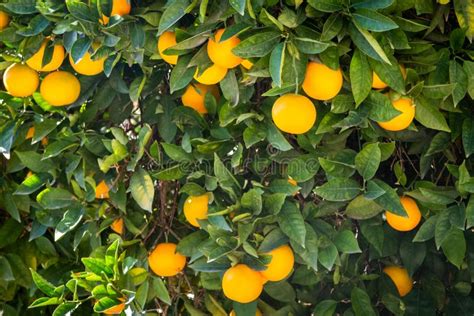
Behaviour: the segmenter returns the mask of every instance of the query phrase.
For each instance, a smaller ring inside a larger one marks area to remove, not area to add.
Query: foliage
[[[474,3],[466,0],[441,1],[423,0],[222,0],[131,0],[131,15],[111,17],[108,24],[100,23],[98,18],[111,12],[112,0],[5,0],[0,7],[12,17],[9,26],[0,32],[0,70],[33,56],[47,36],[64,46],[74,60],[80,60],[94,42],[100,44],[92,59],[105,58],[104,72],[96,76],[78,76],[82,87],[79,99],[68,107],[51,107],[38,92],[27,98],[16,98],[0,91],[0,261],[0,310],[5,315],[92,315],[124,302],[135,313],[157,314],[224,315],[234,308],[239,315],[251,315],[257,307],[266,315],[343,315],[435,315],[471,315],[474,310],[472,283],[474,279],[474,115],[472,99],[474,95]],[[327,102],[313,101],[317,110],[317,122],[309,132],[295,136],[280,132],[271,121],[271,106],[279,95],[300,92],[308,61],[316,59],[333,69],[342,68],[345,83],[339,95]],[[296,256],[295,270],[287,280],[267,283],[258,303],[240,304],[226,299],[221,290],[221,275],[233,264],[244,263],[256,270],[264,270],[269,258],[263,254],[283,244],[290,244]],[[229,71],[219,85],[222,97],[205,96],[206,116],[181,105],[181,96],[196,72],[211,66],[205,43],[217,29],[224,27],[224,39],[237,35],[241,42],[232,52],[254,64],[250,69],[240,66]],[[188,258],[186,270],[175,277],[159,278],[148,268],[147,255],[158,242],[178,242],[178,251]],[[383,92],[371,88],[373,70],[389,85],[392,99],[402,95],[412,98],[416,106],[415,120],[407,130],[388,133],[377,125],[399,115]],[[386,224],[382,211],[405,215],[398,198],[403,194],[415,198],[424,218],[413,232],[397,232]],[[210,192],[209,219],[200,220],[201,229],[188,224],[181,209],[186,198]],[[401,299],[392,281],[381,271],[385,265],[403,265],[416,282],[412,291]],[[157,52],[157,37],[167,30],[175,31],[178,43],[167,52],[179,55],[177,66],[167,65]],[[95,188],[103,179],[110,188],[109,199],[96,199]],[[124,218],[125,232],[121,237],[108,228],[116,218]],[[35,128],[33,139],[24,139],[31,127]],[[51,58],[52,50],[47,48],[43,62]],[[61,69],[73,72],[67,59]],[[406,79],[400,70],[402,64],[406,70]],[[297,182],[297,186],[288,182],[289,176]]]

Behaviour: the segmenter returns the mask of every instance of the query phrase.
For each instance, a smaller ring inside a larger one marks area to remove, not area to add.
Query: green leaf
[[[372,200],[367,199],[362,194],[350,202],[347,207],[345,213],[349,217],[355,219],[361,220],[370,218],[375,216],[382,212],[383,208]]]
[[[455,60],[451,60],[449,64],[449,74],[450,82],[455,85],[454,92],[453,90],[452,96],[453,102],[455,106],[464,98],[467,92],[468,88],[468,76],[462,66]]]
[[[32,275],[33,280],[37,288],[42,292],[48,296],[51,297],[55,296],[55,286],[50,283],[39,274],[37,272],[30,268],[30,271]]]
[[[42,297],[38,299],[37,299],[30,304],[29,307],[30,308],[35,308],[40,307],[53,305],[57,305],[61,303],[61,301],[59,298],[55,297],[49,298],[51,297]]]
[[[372,306],[370,298],[366,292],[366,291],[357,287],[354,287],[351,292],[351,299],[352,307],[356,316],[376,316],[376,314]]]
[[[179,164],[166,169],[163,169],[153,174],[153,178],[154,177],[160,180],[166,181],[177,180],[183,178],[186,174],[183,169],[183,165]]]
[[[75,197],[68,191],[63,189],[57,188],[47,188],[38,194],[36,199],[39,204],[43,207],[47,209],[57,209],[64,208],[68,207],[74,203]]]
[[[81,260],[84,265],[88,270],[97,275],[100,276],[104,273],[109,276],[113,276],[113,272],[111,268],[107,266],[104,260],[102,259],[88,257],[86,258],[81,258]]]
[[[316,39],[304,37],[295,37],[294,39],[293,37],[293,42],[300,52],[307,54],[317,54],[321,53],[327,49],[331,45],[328,43],[324,42],[316,40]]]
[[[283,205],[287,195],[283,193],[276,193],[272,194],[264,195],[263,201],[264,209],[271,214],[275,215],[279,213]]]
[[[218,180],[222,188],[229,193],[235,194],[241,190],[241,187],[239,183],[235,178],[232,173],[228,170],[222,161],[217,154],[214,154],[214,173]]]
[[[5,124],[0,130],[0,154],[3,154],[6,158],[10,158],[10,151],[13,143],[16,130],[16,124],[14,121],[10,121]]]
[[[189,67],[189,63],[192,56],[188,55],[183,56],[179,56],[177,64],[173,68],[171,72],[170,81],[170,92],[172,93],[181,89],[187,86],[192,80],[195,73],[196,69],[195,67]]]
[[[355,45],[363,52],[368,56],[374,59],[385,62],[385,63],[390,64],[390,60],[388,58],[386,54],[376,39],[366,30],[362,27],[355,21],[352,22],[354,27],[350,26],[349,29],[349,33]]]
[[[432,129],[439,130],[447,132],[452,132],[448,125],[444,116],[439,110],[436,105],[435,105],[424,97],[419,96],[416,100],[415,115],[416,120],[425,126]]]
[[[397,62],[394,57],[389,57],[391,64],[386,63],[371,59],[370,64],[372,68],[382,81],[384,82],[394,90],[400,93],[405,94],[405,81],[401,71],[400,65]]]
[[[167,6],[161,17],[158,29],[158,35],[160,35],[166,31],[178,21],[186,14],[186,9],[189,4],[189,0],[176,0],[174,1],[167,2]]]
[[[239,87],[236,76],[234,70],[229,70],[224,78],[220,83],[220,86],[224,96],[230,103],[232,106],[236,106],[239,102]],[[210,95],[209,93],[206,95]]]
[[[66,0],[66,5],[69,12],[76,18],[83,21],[88,22],[92,22],[96,23],[99,19],[99,17],[95,12],[97,11],[91,10],[91,9],[88,5],[78,0]]]
[[[352,57],[350,65],[350,79],[351,87],[355,102],[357,106],[363,102],[369,94],[371,90],[372,80],[372,75],[367,58],[360,50],[356,49]]]
[[[305,247],[306,229],[303,217],[298,207],[293,203],[286,201],[277,217],[280,228],[290,239],[295,241],[299,246],[300,244],[304,249]]]
[[[57,241],[63,237],[66,234],[74,229],[80,222],[85,212],[82,207],[77,207],[66,211],[63,216],[63,217],[56,227],[54,235],[54,240]]]
[[[296,254],[298,254],[304,261],[307,265],[309,267],[314,271],[318,271],[318,260],[319,252],[318,248],[320,243],[319,241],[319,237],[314,230],[310,224],[306,224],[306,235],[304,245],[302,245],[292,240],[290,241],[292,247]]]
[[[279,42],[281,37],[280,33],[272,31],[265,31],[267,32],[258,33],[254,35],[247,38],[241,42],[233,49],[233,53],[243,58],[262,57],[270,53]]]
[[[192,155],[192,154],[187,153],[182,147],[172,144],[164,143],[160,143],[163,148],[166,154],[173,160],[179,162],[188,162],[193,160],[194,159]]]
[[[75,41],[71,49],[71,50],[70,54],[75,64],[76,63],[82,59],[83,57],[88,51],[92,44],[92,40],[87,37],[82,37]]]
[[[308,4],[317,10],[324,12],[328,12],[329,13],[337,11],[342,10],[343,6],[342,5],[342,1],[338,0],[308,0]]]
[[[375,176],[380,164],[381,158],[381,152],[378,143],[367,144],[355,157],[355,164],[356,168],[359,173],[364,179],[368,180]]]
[[[468,229],[474,226],[474,195],[471,194],[469,200],[468,204],[466,208],[466,228]]]
[[[474,154],[474,120],[471,118],[467,118],[463,120],[462,131],[462,140],[465,153],[467,159],[473,152]]]
[[[282,81],[282,72],[285,58],[286,44],[284,43],[279,43],[273,50],[270,56],[269,68],[270,74],[274,84],[279,87],[281,87]]]
[[[398,28],[398,25],[389,18],[381,14],[374,10],[370,9],[363,8],[359,8],[353,13],[353,17],[360,25],[362,27],[370,31],[378,32],[382,32]]]
[[[373,182],[385,191],[385,193],[379,197],[373,200],[385,209],[397,215],[402,216],[407,216],[406,212],[400,201],[400,198],[397,193],[394,189],[384,182],[378,179],[374,179]]]
[[[444,253],[449,261],[459,269],[460,269],[465,257],[466,251],[466,242],[463,231],[460,229],[452,227],[449,232],[445,238],[441,246]]]
[[[331,300],[323,300],[318,303],[315,308],[313,312],[314,315],[323,316],[333,316],[336,310],[337,306],[337,301]]]
[[[367,99],[363,102],[363,106],[369,107],[369,118],[375,121],[380,122],[384,122],[388,121],[401,114],[401,112],[395,109],[388,97],[376,91],[371,91]]]
[[[241,200],[241,205],[246,208],[252,210],[254,215],[259,215],[262,210],[262,196],[263,192],[261,189],[257,189],[253,188],[243,194]]]
[[[52,316],[62,316],[71,315],[71,314],[74,310],[78,308],[81,303],[79,302],[64,302],[58,306],[53,312]]]
[[[458,22],[461,28],[466,29],[466,36],[472,41],[474,34],[474,2],[467,0],[453,0],[454,4],[454,8]]]
[[[340,252],[345,253],[351,254],[356,253],[360,253],[361,251],[356,238],[353,232],[349,230],[343,230],[339,232],[338,232],[336,236],[335,235],[334,243]]]
[[[430,217],[425,221],[423,223],[418,230],[413,240],[413,242],[424,242],[431,239],[435,236],[435,229],[438,217],[439,216],[435,215]]]
[[[160,300],[169,305],[171,305],[171,299],[169,295],[168,290],[166,286],[161,278],[153,277],[152,282],[152,286],[156,295]]]
[[[36,5],[36,0],[13,0],[2,4],[4,7],[10,11],[16,14],[23,15],[35,13],[37,12]]]
[[[359,184],[355,180],[348,178],[333,178],[321,186],[315,188],[314,192],[318,195],[327,200],[332,201],[347,201],[352,199],[360,193],[361,191]]]
[[[351,3],[352,7],[357,8],[378,9],[383,9],[389,7],[395,1],[393,0],[379,0],[375,1],[371,0],[352,0]]]
[[[291,285],[286,281],[280,281],[278,282],[272,282],[265,286],[265,291],[268,295],[276,300],[283,302],[288,302],[288,303],[292,302],[296,299],[296,295],[295,291]]]
[[[152,213],[154,194],[154,187],[153,182],[149,174],[144,170],[140,168],[132,176],[130,182],[130,187],[131,193],[133,198],[141,208]]]
[[[246,0],[229,0],[229,2],[234,9],[241,15],[244,15],[245,10]]]
[[[42,155],[33,151],[23,151],[25,152],[14,151],[22,163],[31,171],[39,173],[43,172],[45,173],[50,172],[55,169],[56,165],[52,161],[48,159],[46,160],[42,160]]]

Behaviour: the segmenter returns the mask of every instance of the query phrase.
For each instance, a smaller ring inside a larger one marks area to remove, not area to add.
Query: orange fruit
[[[64,71],[57,71],[49,74],[44,78],[41,84],[40,89],[41,96],[52,106],[63,106],[71,104],[75,102],[79,98],[80,94],[81,86],[79,80],[72,74],[68,72]]]
[[[69,61],[72,67],[77,73],[88,76],[93,76],[101,73],[104,69],[104,63],[106,59],[105,57],[97,59],[98,60],[93,60],[89,51],[87,51],[81,59],[75,64],[70,54],[69,57]],[[98,49],[98,45],[93,45],[93,49]]]
[[[334,70],[321,63],[315,62],[309,62],[306,69],[305,78],[302,85],[303,89],[307,95],[314,99],[324,101],[334,98],[341,90],[343,82],[343,77],[341,69]]]
[[[186,262],[186,257],[176,252],[177,245],[173,243],[162,243],[157,245],[153,251],[149,254],[148,261],[149,265],[152,271],[159,276],[164,277],[173,276],[177,274],[182,271],[185,266]]]
[[[372,88],[377,89],[383,89],[387,87],[388,85],[383,81],[380,78],[375,71],[373,71],[372,82]],[[406,70],[404,66],[402,65],[400,65],[400,69],[403,77],[405,80],[406,76]]]
[[[177,64],[178,59],[178,55],[169,55],[162,53],[168,48],[174,46],[177,44],[176,39],[176,35],[175,33],[170,31],[166,31],[159,37],[157,47],[159,53],[163,60],[170,64],[175,65]]]
[[[413,120],[415,116],[415,107],[413,104],[412,99],[403,97],[402,97],[397,100],[393,101],[392,102],[393,107],[402,113],[388,121],[384,122],[378,122],[379,126],[388,131],[400,131],[405,129],[409,127]]]
[[[207,46],[207,52],[210,59],[213,63],[217,65],[227,69],[236,67],[242,62],[242,58],[235,55],[231,50],[235,47],[240,43],[240,39],[236,36],[232,36],[224,41],[220,41],[221,37],[225,30],[223,29],[218,29],[214,35],[214,38],[209,38]]]
[[[394,229],[398,231],[410,231],[416,227],[419,223],[421,219],[421,214],[419,209],[415,201],[409,197],[405,196],[400,198],[401,203],[408,215],[408,217],[399,216],[387,210],[385,214],[388,224]]]
[[[10,20],[10,16],[5,12],[4,11],[0,11],[0,30],[2,30],[6,28],[9,24]]]
[[[59,44],[54,44],[54,47],[52,57],[48,64],[42,66],[44,53],[45,53],[46,47],[50,41],[50,39],[43,40],[43,42],[39,50],[31,57],[26,61],[27,65],[32,68],[38,71],[43,72],[50,72],[58,69],[62,64],[64,60],[65,56],[65,51],[63,46]]]
[[[256,311],[255,316],[263,316],[262,312],[257,308]],[[234,310],[232,310],[229,315],[230,316],[236,316],[236,314]]]
[[[39,77],[38,73],[26,65],[22,64],[13,64],[4,71],[3,77],[3,82],[6,89],[9,94],[14,97],[26,97],[30,96],[37,90],[39,83]]]
[[[121,314],[122,312],[125,308],[125,299],[123,298],[119,298],[119,301],[123,302],[123,303],[116,305],[110,308],[105,310],[104,313],[107,315],[114,315]]]
[[[315,106],[310,99],[304,96],[295,94],[287,94],[279,97],[274,103],[272,109],[272,118],[276,126],[282,131],[293,134],[301,134],[305,133],[311,129],[315,123],[317,114]]]
[[[131,11],[131,0],[113,0],[112,9],[110,16],[114,16],[117,15],[121,16],[128,15]],[[108,24],[109,20],[108,16],[103,15],[101,20],[100,18],[99,22],[104,25]]]
[[[27,132],[25,139],[28,140],[28,139],[32,139],[35,133],[35,127],[33,126],[34,127],[30,127]]]
[[[110,228],[115,232],[120,235],[123,234],[124,226],[124,222],[122,218],[118,218],[111,224]]]
[[[227,69],[214,64],[208,68],[200,75],[198,75],[198,70],[196,70],[196,72],[194,76],[194,79],[198,81],[200,83],[207,85],[211,85],[215,84],[219,82],[225,77],[227,73]]]
[[[49,143],[49,141],[47,137],[43,137],[41,140],[41,144],[44,146],[47,146]]]
[[[255,65],[252,62],[247,59],[243,60],[241,64],[245,69],[249,70]]]
[[[28,178],[33,175],[33,173],[31,170],[29,171],[28,172],[25,179]]]
[[[198,112],[202,114],[206,114],[207,110],[205,107],[205,97],[207,93],[211,93],[217,100],[219,97],[219,91],[217,87],[213,85],[205,85],[197,83],[195,84],[189,84],[181,98],[183,105],[190,107],[194,109]]]
[[[109,188],[105,181],[103,180],[96,186],[95,195],[96,199],[108,199],[109,197]]]
[[[248,303],[257,299],[260,295],[263,289],[263,280],[261,274],[258,272],[253,270],[244,264],[237,264],[226,271],[223,276],[222,283],[222,288],[225,296],[230,299],[240,303]]]
[[[200,226],[198,220],[203,219],[207,219],[208,209],[209,198],[208,194],[204,194],[199,196],[192,196],[188,197],[184,204],[183,209],[184,214],[188,222],[193,226],[198,227]]]
[[[267,264],[267,269],[260,272],[263,277],[267,280],[272,281],[279,281],[285,279],[291,272],[293,268],[294,264],[294,255],[292,250],[289,245],[283,245],[277,248],[276,248],[265,254],[272,256],[271,260],[269,264]]]
[[[395,285],[398,291],[400,296],[402,297],[408,294],[412,289],[413,285],[413,281],[409,275],[406,269],[396,266],[388,266],[383,269],[384,273],[388,275]]]

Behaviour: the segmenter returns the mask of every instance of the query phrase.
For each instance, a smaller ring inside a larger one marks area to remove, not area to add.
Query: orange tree
[[[131,315],[311,315],[471,315],[474,311],[472,284],[474,277],[474,113],[473,109],[474,85],[474,3],[468,0],[169,0],[3,0],[0,4],[0,68],[3,78],[0,96],[0,314],[6,315],[91,315],[96,313]]]

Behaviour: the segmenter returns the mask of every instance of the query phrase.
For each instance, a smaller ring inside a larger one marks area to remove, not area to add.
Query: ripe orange
[[[240,39],[236,36],[232,36],[232,37],[224,41],[220,41],[221,37],[225,30],[223,29],[218,29],[214,35],[214,38],[209,38],[207,46],[207,52],[209,57],[213,63],[227,69],[236,67],[242,62],[242,58],[235,55],[231,50],[235,47],[240,43]]]
[[[421,219],[421,214],[419,209],[415,201],[409,197],[405,196],[400,198],[401,203],[408,215],[408,217],[399,216],[387,210],[385,214],[388,224],[394,229],[398,231],[410,231],[416,227],[419,223]]]
[[[131,0],[113,0],[112,9],[110,16],[114,16],[117,15],[122,16],[127,15],[130,13],[131,9]],[[103,18],[98,21],[103,25],[108,24],[109,20],[108,16],[103,15],[102,17]]]
[[[10,20],[10,16],[5,12],[4,11],[0,11],[0,30],[2,30],[6,28],[9,24]]]
[[[309,62],[307,66],[305,77],[302,87],[306,94],[314,99],[323,101],[331,99],[339,93],[342,87],[343,82],[343,78],[341,69],[334,70],[321,63],[315,62]]]
[[[177,44],[176,39],[176,35],[175,33],[170,31],[166,31],[159,37],[157,46],[158,50],[159,53],[163,60],[170,64],[175,65],[177,64],[178,59],[178,55],[169,55],[162,53],[168,48],[174,46]]]
[[[64,60],[65,56],[65,51],[63,46],[59,44],[55,44],[54,47],[52,57],[49,63],[43,66],[42,65],[43,61],[43,57],[45,52],[46,47],[51,40],[47,39],[43,41],[43,42],[39,50],[30,58],[26,61],[27,65],[36,70],[42,72],[50,72],[58,69],[62,64]]]
[[[64,71],[56,71],[58,72],[53,72],[47,75],[43,80],[40,87],[40,91],[41,95],[47,102],[53,106],[63,106],[71,104],[75,102],[79,98],[81,87],[79,80],[72,74],[68,72]]]
[[[272,110],[272,118],[276,126],[282,131],[293,134],[301,134],[305,133],[311,129],[315,123],[317,114],[315,106],[310,99],[304,96],[295,94],[287,94],[282,96],[281,96],[274,102]]]
[[[408,294],[412,289],[413,285],[413,281],[409,275],[406,269],[396,266],[387,266],[382,271],[388,275],[395,285],[398,291],[400,296],[402,297]]]
[[[25,137],[25,140],[32,139],[34,137],[35,133],[35,128],[34,126],[29,128]],[[49,141],[47,137],[43,137],[41,140],[41,144],[44,146],[48,145]]]
[[[110,308],[105,310],[104,313],[107,315],[114,315],[121,314],[122,312],[125,308],[125,299],[123,298],[119,298],[120,301],[123,302],[123,303],[116,305]]]
[[[157,245],[155,249],[151,252],[148,258],[148,262],[150,267],[153,272],[159,276],[166,277],[175,275],[182,271],[185,266],[186,262],[186,257],[176,252],[177,245],[173,243],[162,243]]]
[[[39,77],[38,73],[26,65],[22,64],[13,64],[4,71],[3,77],[3,82],[6,89],[9,94],[14,97],[26,97],[30,96],[37,90],[39,83]]]
[[[383,89],[387,87],[388,85],[383,81],[380,78],[377,74],[377,73],[373,71],[372,88],[377,89]],[[400,65],[400,69],[402,73],[403,78],[406,78],[406,70],[404,66],[402,65]]]
[[[205,85],[197,83],[195,84],[189,84],[181,98],[183,105],[190,107],[194,109],[198,112],[202,114],[206,114],[207,110],[205,107],[205,102],[204,102],[206,94],[211,93],[217,100],[219,97],[219,91],[217,87],[213,85]]]
[[[263,290],[263,280],[261,274],[258,272],[253,270],[244,264],[237,264],[226,271],[223,276],[222,283],[222,288],[225,296],[234,301],[241,303],[248,303],[257,299]]]
[[[77,73],[88,76],[93,76],[103,72],[104,68],[104,63],[106,59],[105,57],[94,60],[91,57],[91,55],[88,50],[83,57],[75,64],[70,54],[69,57],[69,61],[72,67]],[[93,45],[93,49],[98,49],[98,45]]]
[[[246,60],[243,60],[241,64],[245,69],[250,70],[253,66],[254,64],[250,61],[248,59],[244,59]]]
[[[402,113],[388,121],[384,122],[378,122],[379,126],[388,131],[400,131],[405,129],[409,127],[413,120],[415,116],[415,107],[413,104],[412,99],[404,97],[402,97],[397,100],[391,102],[395,109],[396,109]]]
[[[293,268],[294,264],[294,255],[292,249],[287,245],[283,245],[279,247],[272,250],[265,254],[272,256],[271,260],[269,264],[267,264],[267,269],[260,272],[262,276],[266,279],[270,281],[279,281],[285,279],[291,272]]]
[[[257,308],[256,311],[255,316],[263,316],[262,312]],[[236,314],[234,310],[232,310],[229,315],[230,316],[236,316]]]
[[[116,233],[120,235],[123,234],[124,226],[124,222],[122,218],[118,218],[111,224],[110,228]]]
[[[185,202],[183,207],[183,211],[185,216],[187,220],[192,226],[199,227],[199,223],[198,220],[207,219],[208,208],[209,198],[208,194],[204,194],[199,196],[190,196]]]
[[[198,81],[200,83],[207,85],[211,85],[215,84],[219,82],[225,77],[227,73],[227,69],[214,64],[205,70],[202,74],[198,76],[198,70],[196,70],[196,72],[194,76],[194,79]]]
[[[109,197],[109,188],[107,184],[106,184],[104,180],[103,180],[96,186],[95,195],[96,199],[108,199]]]

